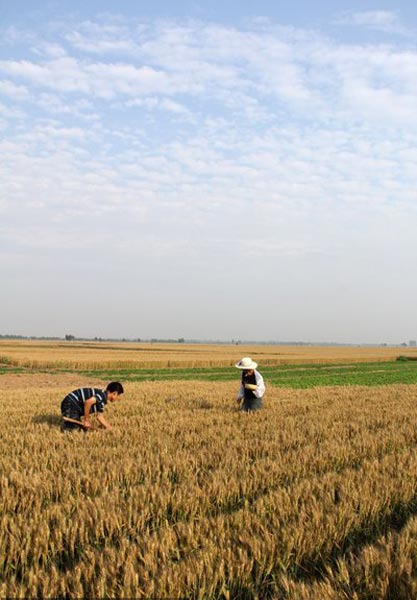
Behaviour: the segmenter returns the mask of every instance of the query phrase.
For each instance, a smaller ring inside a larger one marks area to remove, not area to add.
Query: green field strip
[[[278,387],[301,389],[323,386],[346,386],[351,385],[374,386],[396,384],[417,384],[417,362],[388,361],[384,362],[374,362],[327,364],[306,364],[280,365],[260,367],[266,383]],[[61,373],[76,373],[93,379],[114,380],[129,382],[164,381],[189,380],[214,382],[231,381],[239,382],[239,372],[233,367],[154,368],[139,369],[125,368],[83,369],[63,369],[15,367],[0,364],[0,375],[15,374],[22,374],[49,373],[57,375]]]
[[[267,384],[279,387],[285,387],[303,389],[319,386],[335,386],[358,385],[370,386],[396,384],[417,384],[417,364],[405,363],[394,361],[391,362],[363,363],[357,363],[338,365],[302,365],[268,366],[260,369]],[[102,379],[128,381],[167,381],[184,380],[207,381],[239,381],[239,374],[233,368],[223,367],[205,368],[126,369],[83,370],[78,372],[91,377],[98,377]]]
[[[0,375],[6,374],[10,374],[23,373],[27,370],[22,367],[12,367],[1,365],[0,366]]]

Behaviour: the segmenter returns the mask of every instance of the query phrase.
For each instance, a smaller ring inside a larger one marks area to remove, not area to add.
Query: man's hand
[[[109,430],[112,428],[110,424],[108,422],[104,417],[104,416],[100,414],[96,414],[96,419],[102,428]]]
[[[91,419],[84,419],[83,425],[85,427],[83,428],[90,429],[92,428],[92,424],[90,420]]]

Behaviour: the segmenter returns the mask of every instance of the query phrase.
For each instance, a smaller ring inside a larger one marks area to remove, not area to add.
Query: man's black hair
[[[106,390],[107,391],[111,393],[116,391],[119,395],[124,393],[124,390],[122,384],[119,382],[111,382],[107,385]]]

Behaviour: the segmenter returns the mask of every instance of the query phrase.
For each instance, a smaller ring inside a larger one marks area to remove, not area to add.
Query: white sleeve
[[[262,398],[265,392],[265,384],[262,376],[259,372],[255,370],[255,377],[257,389],[255,390],[254,391],[254,395],[258,398]]]

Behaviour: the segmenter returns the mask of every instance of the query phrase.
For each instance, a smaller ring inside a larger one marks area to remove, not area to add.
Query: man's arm
[[[96,418],[100,425],[105,429],[107,429],[107,430],[112,428],[111,426],[101,413],[96,414]]]
[[[85,401],[84,406],[84,426],[87,428],[91,428],[92,426],[90,418],[90,410],[93,405],[96,404],[96,399],[94,396]]]

